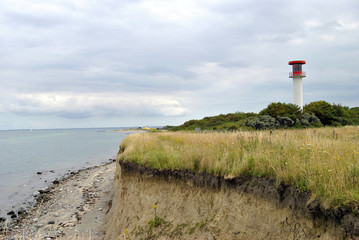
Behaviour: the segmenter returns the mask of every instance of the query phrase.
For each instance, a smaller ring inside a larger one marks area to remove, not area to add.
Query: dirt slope
[[[320,204],[306,193],[302,193],[294,188],[286,186],[275,186],[274,181],[266,179],[256,179],[246,178],[227,180],[205,174],[198,174],[182,171],[160,171],[146,168],[136,164],[118,162],[115,177],[111,200],[106,218],[105,240],[118,239],[354,239],[356,219],[341,213],[339,218],[334,215],[332,219],[322,212]],[[335,210],[329,213],[335,215]]]

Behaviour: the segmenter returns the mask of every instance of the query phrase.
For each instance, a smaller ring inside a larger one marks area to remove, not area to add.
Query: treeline
[[[324,101],[318,101],[305,105],[303,111],[297,105],[278,102],[269,104],[267,107],[258,113],[248,113],[240,112],[217,115],[219,116],[206,117],[200,120],[190,120],[179,126],[173,127],[168,125],[166,128],[173,131],[186,130],[193,130],[197,129],[204,130],[226,130],[255,129],[297,128],[317,127],[326,126],[334,126],[359,125],[359,107],[350,108],[339,104],[331,104]]]

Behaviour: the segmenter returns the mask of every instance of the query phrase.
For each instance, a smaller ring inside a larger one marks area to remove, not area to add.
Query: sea
[[[66,129],[44,130],[22,130],[0,131],[0,216],[5,217],[10,210],[15,210],[21,207],[25,208],[32,204],[39,189],[43,189],[49,186],[54,179],[59,179],[70,172],[106,163],[116,158],[122,140],[132,132],[116,131],[120,129],[99,129]]]

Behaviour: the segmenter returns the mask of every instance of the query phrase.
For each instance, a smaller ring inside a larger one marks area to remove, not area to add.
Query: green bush
[[[298,118],[299,118],[302,112],[299,106],[293,104],[289,104],[279,102],[275,103],[272,103],[267,106],[267,108],[266,108],[261,111],[260,111],[259,115],[268,115],[272,117],[277,119],[280,117],[284,117],[291,118],[293,122],[294,121]]]
[[[348,111],[349,118],[351,119],[352,123],[352,124],[357,125],[359,125],[359,107],[353,107],[355,108],[350,108]]]
[[[335,120],[336,122],[336,112],[332,105],[324,101],[315,101],[317,102],[313,102],[304,106],[304,111],[305,113],[314,114],[315,116],[319,118],[320,122],[324,125],[331,125]]]
[[[300,118],[299,120],[301,125],[304,126],[311,126],[320,127],[321,125],[321,123],[318,117],[317,117],[313,114],[303,113]]]
[[[292,127],[294,124],[295,123],[291,118],[287,117],[279,117],[278,116],[277,121],[280,127],[289,128],[287,127]]]
[[[261,116],[255,117],[251,117],[245,120],[245,125],[249,127],[251,127],[255,129],[270,129],[278,127],[276,119],[268,115],[263,115]]]
[[[359,125],[359,107],[351,108],[336,104],[332,105],[324,101],[317,101],[304,106],[304,112],[297,105],[278,102],[269,104],[266,108],[259,112],[259,114],[253,113],[236,112],[236,113],[221,114],[216,116],[205,117],[200,120],[191,120],[186,122],[182,125],[175,127],[166,127],[167,129],[172,131],[187,130],[192,131],[199,127],[201,130],[232,131],[240,130],[261,129],[286,128],[321,127],[323,125],[341,126],[350,125]]]

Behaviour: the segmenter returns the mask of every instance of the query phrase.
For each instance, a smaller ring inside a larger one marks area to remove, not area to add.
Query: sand
[[[20,220],[20,222],[12,226],[7,232],[5,237],[0,235],[0,239],[102,239],[104,233],[102,229],[103,219],[106,213],[108,200],[114,177],[115,169],[115,161],[108,164],[82,170],[57,184],[44,193],[40,195],[40,199],[45,200],[29,211],[27,215]]]

